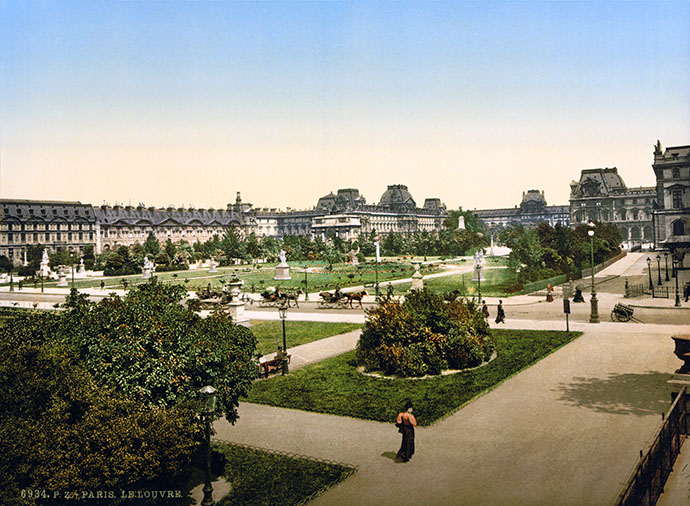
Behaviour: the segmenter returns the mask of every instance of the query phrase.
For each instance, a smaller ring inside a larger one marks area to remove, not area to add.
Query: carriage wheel
[[[612,311],[611,314],[611,318],[613,322],[619,321],[618,318],[618,313],[617,315],[616,311]]]
[[[631,319],[632,315],[632,314],[625,312],[627,313],[622,314],[621,317],[620,321],[624,322],[628,322]]]

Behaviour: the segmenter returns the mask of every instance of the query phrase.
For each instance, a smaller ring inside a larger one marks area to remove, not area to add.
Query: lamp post
[[[13,274],[11,270],[10,273],[10,279],[9,288],[9,292],[13,292],[14,290],[13,278]]]
[[[380,244],[378,240],[375,243],[376,251],[376,255],[375,278],[375,293],[376,297],[379,297],[379,289],[378,272],[378,268],[380,260]]]
[[[657,255],[656,257],[658,269],[658,286],[661,286],[662,284],[660,270],[660,255]]]
[[[672,263],[673,272],[675,279],[675,302],[674,306],[677,307],[681,307],[680,300],[678,280],[678,271],[677,273],[679,261],[673,258]]]
[[[590,323],[599,323],[598,306],[598,301],[596,295],[594,279],[594,266],[593,243],[594,231],[595,225],[591,220],[588,224],[589,229],[588,234],[590,238],[591,254],[591,306]]]
[[[649,290],[652,291],[653,291],[653,284],[651,274],[651,260],[648,256],[646,260],[648,266],[649,284]]]
[[[304,271],[304,275],[305,295],[305,301],[308,301],[308,284],[307,275],[308,271],[307,266],[305,263]]]
[[[216,395],[216,389],[208,384],[199,390],[202,397],[202,403],[201,414],[205,422],[206,448],[206,459],[205,484],[203,489],[204,495],[201,506],[212,506],[214,503],[212,496],[213,489],[211,483],[211,462],[210,439],[210,429],[211,419],[215,411]]]
[[[280,318],[282,322],[283,346],[283,354],[284,354],[282,362],[282,375],[286,375],[289,372],[287,359],[286,332],[285,321],[287,317],[287,312],[288,308],[286,304],[282,304],[278,309]]]
[[[665,281],[669,281],[668,264],[668,252],[664,252],[665,264]]]

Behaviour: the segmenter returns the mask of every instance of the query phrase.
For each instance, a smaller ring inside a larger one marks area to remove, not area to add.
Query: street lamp
[[[681,307],[680,300],[678,280],[678,272],[677,272],[679,264],[679,261],[673,258],[672,263],[673,272],[675,279],[675,307]]]
[[[664,252],[665,264],[665,281],[669,281],[668,264],[668,252]]]
[[[588,224],[589,229],[588,234],[590,238],[591,252],[591,306],[590,323],[599,323],[598,306],[598,301],[596,295],[594,279],[594,266],[593,243],[594,231],[595,225],[591,220]]]
[[[651,260],[648,256],[646,260],[646,261],[648,265],[649,285],[650,292],[651,291],[653,291],[653,284],[651,274]]]
[[[286,304],[282,304],[278,309],[280,318],[282,322],[283,344],[282,376],[289,373],[288,367],[287,355],[286,338],[286,332],[285,321],[287,317],[287,313],[288,307]]]
[[[13,274],[11,270],[10,272],[10,277],[9,292],[13,292],[14,291],[13,276]]]
[[[212,506],[214,502],[212,497],[211,472],[210,428],[211,420],[215,411],[216,397],[216,390],[213,386],[207,385],[199,390],[202,397],[202,405],[200,413],[204,419],[205,423],[206,447],[206,459],[205,484],[203,489],[204,495],[201,506]]]
[[[308,271],[307,266],[305,263],[304,271],[304,275],[305,295],[305,301],[308,301],[308,284],[307,275]]]
[[[660,272],[660,255],[657,255],[656,258],[658,266],[658,285],[661,286],[662,284]]]
[[[378,268],[380,260],[380,245],[379,241],[375,241],[376,253],[376,257],[375,278],[375,293],[376,297],[379,297],[379,289],[378,272]]]

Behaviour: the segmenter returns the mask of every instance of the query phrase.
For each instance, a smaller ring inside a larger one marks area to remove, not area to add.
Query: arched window
[[[685,224],[683,220],[678,220],[672,223],[672,235],[677,236],[685,235]]]
[[[633,220],[638,220],[639,218],[639,210],[637,209],[633,209],[632,212],[632,216]]]

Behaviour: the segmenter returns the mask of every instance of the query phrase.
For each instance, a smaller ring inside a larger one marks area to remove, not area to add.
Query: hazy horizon
[[[320,197],[340,188],[357,188],[369,203],[377,203],[388,184],[405,184],[420,207],[426,198],[438,197],[451,209],[498,208],[519,205],[523,190],[542,189],[549,205],[567,205],[570,181],[579,179],[581,169],[616,166],[628,187],[654,186],[653,147],[658,138],[664,147],[690,144],[690,8],[689,2],[224,2],[194,3],[108,2],[45,2],[37,3],[0,2],[0,198],[79,200],[95,205],[113,203],[225,208],[240,190],[243,200],[257,207],[311,209]]]

